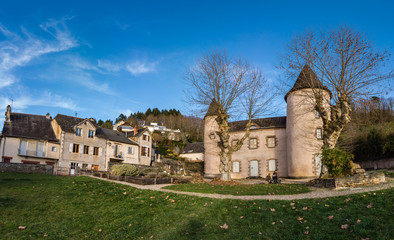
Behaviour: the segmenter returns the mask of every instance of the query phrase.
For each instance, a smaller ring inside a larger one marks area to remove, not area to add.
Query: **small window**
[[[215,139],[215,134],[213,133],[210,134],[210,139]]]
[[[85,154],[89,154],[89,146],[85,145],[84,148],[83,153]]]
[[[316,119],[320,118],[320,115],[318,111],[316,109],[315,112],[315,117]]]
[[[94,130],[89,130],[88,134],[88,138],[93,138],[94,136]]]
[[[267,137],[267,147],[272,148],[274,148],[276,145],[276,140],[275,136],[271,136],[273,137]]]
[[[232,164],[233,168],[232,171],[233,169],[233,173],[239,173],[240,172],[239,163],[240,162],[233,162],[233,166]]]
[[[147,135],[143,135],[143,140],[145,141],[149,141],[148,138],[148,136]]]
[[[52,146],[51,149],[52,152],[57,152],[57,147],[56,146]]]
[[[73,144],[73,153],[79,153],[79,144]]]
[[[322,139],[322,129],[321,128],[317,128],[316,131],[316,135],[317,139]]]
[[[76,128],[75,136],[76,135],[77,136],[81,136],[82,134],[82,128]]]
[[[249,148],[252,149],[256,149],[257,147],[257,138],[251,138],[249,141]]]
[[[276,160],[269,160],[268,164],[269,162],[268,171],[272,172],[277,170],[276,167]]]
[[[95,156],[99,155],[99,148],[98,147],[94,147],[93,154],[93,155],[97,155]]]
[[[87,169],[88,168],[88,164],[84,163],[82,165],[82,169]]]
[[[132,147],[128,147],[128,154],[134,155],[134,148]]]

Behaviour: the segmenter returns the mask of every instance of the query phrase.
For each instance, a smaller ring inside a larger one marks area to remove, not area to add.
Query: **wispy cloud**
[[[53,107],[66,109],[73,110],[81,110],[72,100],[50,92],[49,91],[45,91],[33,96],[30,94],[25,94],[17,96],[13,99],[8,98],[0,95],[0,109],[5,109],[7,105],[12,105],[16,111],[22,111],[27,108],[31,106],[38,106]]]
[[[137,62],[133,62],[126,65],[126,70],[132,74],[132,75],[136,75],[145,73],[154,72],[155,70],[155,63],[147,63],[136,61]]]
[[[106,71],[113,72],[126,71],[135,76],[137,75],[149,73],[156,72],[156,67],[158,63],[159,62],[150,62],[137,60],[124,62],[122,63],[118,63],[112,62],[108,60],[98,60],[98,67]]]
[[[64,51],[79,45],[67,28],[65,21],[71,19],[66,17],[59,20],[50,20],[40,25],[41,29],[50,34],[55,39],[49,40],[41,39],[31,34],[21,26],[22,33],[18,34],[10,31],[0,24],[0,31],[7,39],[1,42],[0,43],[0,88],[7,87],[18,81],[12,73],[14,68],[26,65],[33,59],[49,53]]]

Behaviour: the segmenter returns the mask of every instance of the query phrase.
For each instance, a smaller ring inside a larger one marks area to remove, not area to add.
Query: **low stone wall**
[[[366,173],[362,174],[358,174],[353,176],[340,178],[336,178],[335,181],[336,188],[345,187],[354,187],[362,185],[371,184],[376,184],[380,183],[385,182],[385,177],[384,173]]]
[[[364,173],[362,174],[358,174],[353,176],[337,178],[325,179],[314,179],[310,181],[307,185],[317,187],[332,188],[351,187],[355,187],[363,185],[372,184],[376,184],[380,183],[385,182],[385,177],[384,173]]]
[[[0,162],[0,172],[14,172],[31,173],[48,174],[53,175],[54,171],[54,166],[52,165],[35,164],[17,163],[8,163]]]
[[[394,159],[382,159],[380,160],[372,161],[358,162],[362,168],[367,169],[375,169],[373,170],[380,169],[387,169],[394,168]]]

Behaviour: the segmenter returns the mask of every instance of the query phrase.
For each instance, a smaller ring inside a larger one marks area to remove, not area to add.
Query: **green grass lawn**
[[[310,192],[309,188],[303,185],[295,184],[255,184],[233,185],[214,185],[206,183],[201,183],[193,184],[181,184],[164,187],[167,189],[170,189],[178,191],[192,192],[205,193],[211,193],[231,195],[279,195],[296,194]]]
[[[86,177],[60,177],[45,175],[9,173],[0,173],[0,239],[203,239],[350,239],[394,239],[393,207],[394,189],[326,199],[286,201],[246,201],[203,198],[137,189],[119,184],[112,183]],[[21,225],[26,229],[18,229]]]

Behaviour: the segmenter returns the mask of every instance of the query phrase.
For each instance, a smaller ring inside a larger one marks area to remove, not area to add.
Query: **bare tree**
[[[267,81],[258,69],[253,67],[241,58],[237,59],[227,56],[225,52],[208,52],[197,62],[195,66],[189,69],[186,74],[186,78],[189,82],[191,86],[188,96],[190,102],[208,110],[216,116],[215,120],[218,125],[218,129],[217,134],[219,138],[218,146],[220,150],[220,171],[222,180],[231,180],[231,160],[232,154],[240,149],[245,139],[249,138],[249,133],[252,119],[262,113],[267,112],[269,104],[274,99],[274,94],[268,87]],[[236,144],[232,146],[230,144],[230,129],[229,122],[230,114],[240,113],[241,110],[249,118],[245,127],[246,131],[242,138],[238,140]]]
[[[340,134],[344,128],[351,120],[351,102],[361,96],[374,94],[382,81],[393,79],[393,71],[384,73],[381,71],[385,64],[389,60],[390,54],[388,51],[379,51],[374,48],[372,42],[368,40],[366,35],[358,32],[350,27],[343,26],[336,29],[316,31],[309,30],[299,35],[295,36],[288,46],[286,54],[282,56],[278,67],[285,73],[285,82],[289,85],[293,85],[297,75],[304,66],[309,66],[312,71],[303,71],[313,76],[305,76],[304,79],[311,79],[309,86],[312,90],[308,97],[313,103],[323,122],[323,143],[325,148],[334,148]],[[325,97],[329,91],[330,97]],[[316,77],[321,81],[316,82]]]

